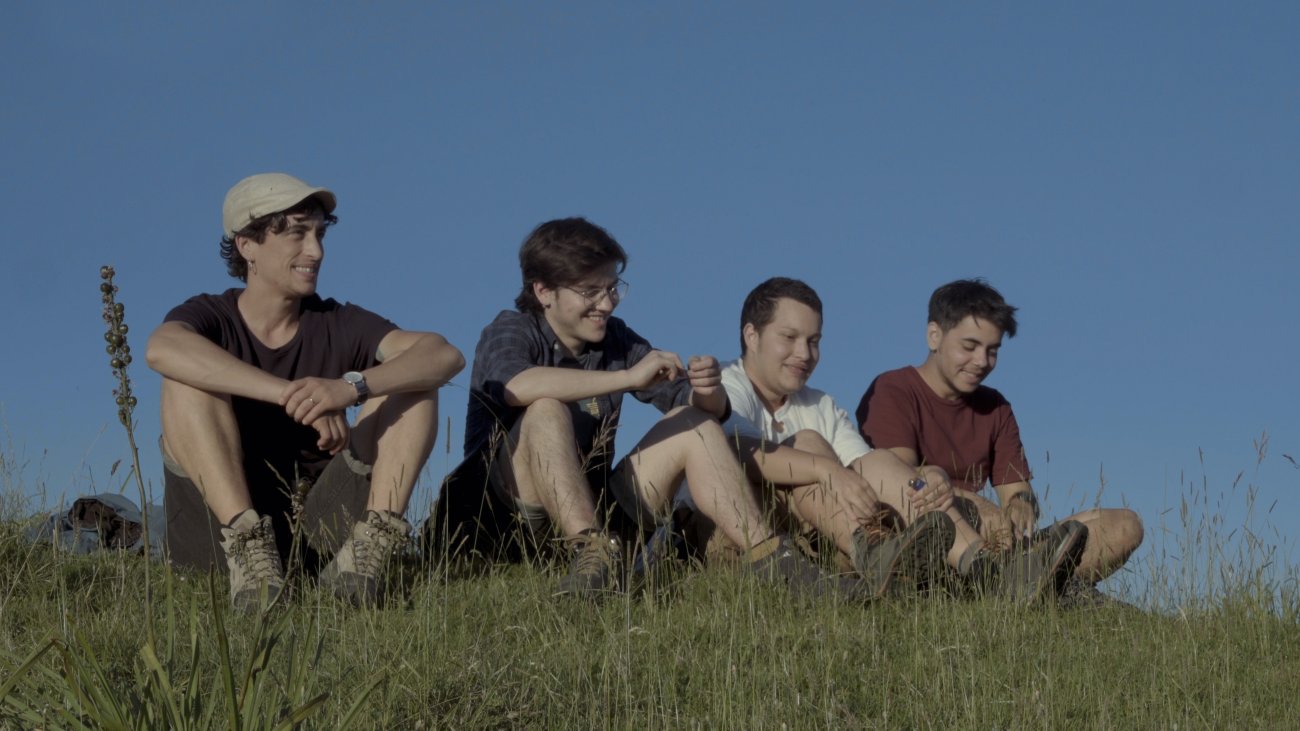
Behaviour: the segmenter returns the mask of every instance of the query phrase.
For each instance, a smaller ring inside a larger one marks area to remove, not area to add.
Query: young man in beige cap
[[[248,177],[231,188],[224,201],[221,251],[231,275],[247,283],[218,295],[197,295],[171,311],[148,340],[147,363],[162,375],[162,417],[168,552],[173,564],[201,568],[225,565],[230,573],[232,603],[245,612],[263,606],[282,589],[296,522],[305,569],[313,570],[325,556],[334,556],[320,573],[320,582],[355,604],[382,601],[386,560],[405,543],[410,528],[403,516],[418,473],[429,455],[437,430],[437,389],[465,366],[462,354],[439,334],[404,330],[370,311],[316,295],[325,232],[334,222],[335,194],[284,174],[270,173]],[[346,408],[360,406],[355,425],[347,421]]]

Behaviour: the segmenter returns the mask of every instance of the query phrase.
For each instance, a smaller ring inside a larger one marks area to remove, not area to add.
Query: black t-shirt
[[[196,295],[169,312],[163,320],[184,323],[238,359],[287,381],[307,377],[340,378],[344,372],[366,369],[378,363],[376,356],[380,341],[397,326],[390,321],[363,308],[314,295],[303,299],[297,334],[282,347],[271,349],[258,340],[249,330],[238,309],[237,301],[242,289],[233,288],[220,295]],[[265,470],[268,463],[286,484],[293,485],[296,475],[318,476],[330,457],[315,446],[319,434],[309,426],[296,424],[279,405],[235,396],[232,403],[241,438],[246,472],[250,474]]]

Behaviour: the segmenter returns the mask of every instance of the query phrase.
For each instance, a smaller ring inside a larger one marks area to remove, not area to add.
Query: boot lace
[[[263,518],[250,528],[234,536],[231,552],[242,565],[245,573],[252,580],[279,580],[282,571],[279,553],[276,548],[269,520]]]
[[[355,564],[359,573],[374,576],[379,574],[385,564],[397,551],[406,537],[405,532],[400,528],[391,524],[373,513],[362,525],[362,529],[353,542],[353,548]]]

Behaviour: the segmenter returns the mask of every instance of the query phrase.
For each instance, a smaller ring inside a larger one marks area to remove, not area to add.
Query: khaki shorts
[[[354,524],[362,518],[369,498],[371,467],[360,460],[350,447],[331,459],[315,481],[299,480],[292,486],[285,484],[268,468],[246,475],[254,508],[259,514],[271,517],[282,561],[287,561],[293,542],[292,526],[296,522],[303,538],[299,543],[304,568],[310,572],[318,568],[324,557],[332,556],[342,544]],[[167,522],[167,552],[171,564],[205,570],[210,567],[226,571],[225,555],[220,545],[222,527],[205,502],[196,484],[162,448],[164,468],[164,506]],[[295,514],[294,492],[302,493]]]

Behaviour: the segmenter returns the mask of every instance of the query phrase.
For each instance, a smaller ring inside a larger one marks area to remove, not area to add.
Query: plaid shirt
[[[604,341],[591,345],[576,358],[569,356],[545,318],[540,314],[503,311],[482,332],[475,351],[466,423],[465,456],[475,454],[488,443],[496,425],[509,432],[525,409],[508,405],[505,398],[505,386],[517,375],[530,368],[542,366],[598,371],[619,371],[632,367],[654,349],[619,318],[609,317]],[[687,403],[693,390],[684,376],[673,381],[658,383],[647,389],[631,392],[639,401],[652,404],[662,412]],[[616,426],[624,392],[617,392],[584,399],[581,403],[582,410],[598,418],[609,418],[611,426]]]

